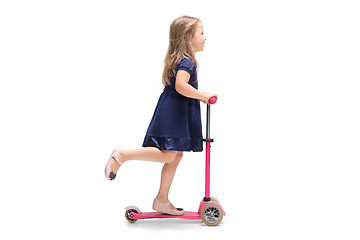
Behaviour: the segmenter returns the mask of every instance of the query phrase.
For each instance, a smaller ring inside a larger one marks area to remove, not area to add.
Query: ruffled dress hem
[[[146,135],[142,146],[145,147],[155,147],[161,150],[181,151],[185,151],[202,152],[203,150],[202,139],[200,144],[195,144],[195,147],[192,143],[190,139],[184,139],[168,137],[157,137]]]

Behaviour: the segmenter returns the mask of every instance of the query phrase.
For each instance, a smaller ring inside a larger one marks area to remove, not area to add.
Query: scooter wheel
[[[211,226],[217,226],[222,221],[223,217],[223,213],[222,209],[218,204],[214,203],[211,203],[207,204],[202,208],[201,215],[202,220],[206,225]]]
[[[134,223],[139,219],[133,219],[131,213],[132,212],[138,213],[138,211],[134,209],[128,209],[130,210],[126,210],[125,213],[125,218],[128,222],[133,223]]]

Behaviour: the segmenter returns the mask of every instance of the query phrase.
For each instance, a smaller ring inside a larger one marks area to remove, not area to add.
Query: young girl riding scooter
[[[205,37],[202,22],[197,18],[186,16],[181,16],[173,21],[170,27],[169,42],[169,46],[165,60],[162,81],[164,85],[164,90],[159,99],[154,113],[145,136],[143,144],[143,148],[131,150],[114,149],[105,167],[105,174],[108,180],[114,180],[120,166],[124,163],[131,160],[143,160],[164,163],[161,176],[161,183],[159,191],[153,203],[153,209],[159,212],[174,215],[180,215],[184,214],[184,210],[175,208],[169,201],[168,196],[171,184],[178,165],[181,160],[183,155],[183,151],[188,151],[199,152],[203,150],[201,117],[200,110],[200,101],[209,104],[209,99],[214,96],[217,98],[217,94],[198,91],[197,70],[197,62],[195,58],[195,53],[204,50]]]

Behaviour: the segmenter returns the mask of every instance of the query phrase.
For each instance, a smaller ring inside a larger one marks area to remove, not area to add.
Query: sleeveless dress
[[[175,89],[176,74],[169,79],[171,84],[165,87],[163,92],[160,96],[154,113],[150,123],[142,146],[145,147],[155,147],[161,150],[186,151],[201,152],[203,149],[201,116],[200,107],[200,100],[186,97],[178,93]],[[176,72],[179,70],[186,70],[190,75],[189,84],[198,90],[198,88],[196,64],[189,58],[185,58],[177,65]]]

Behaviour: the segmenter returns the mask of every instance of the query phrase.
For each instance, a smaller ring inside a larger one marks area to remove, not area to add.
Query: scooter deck
[[[133,214],[132,219],[138,219],[157,218],[176,218],[192,220],[196,220],[201,219],[201,215],[197,212],[195,212],[185,211],[183,215],[171,215],[158,212],[142,212],[141,214],[135,213],[133,211],[132,216]]]

